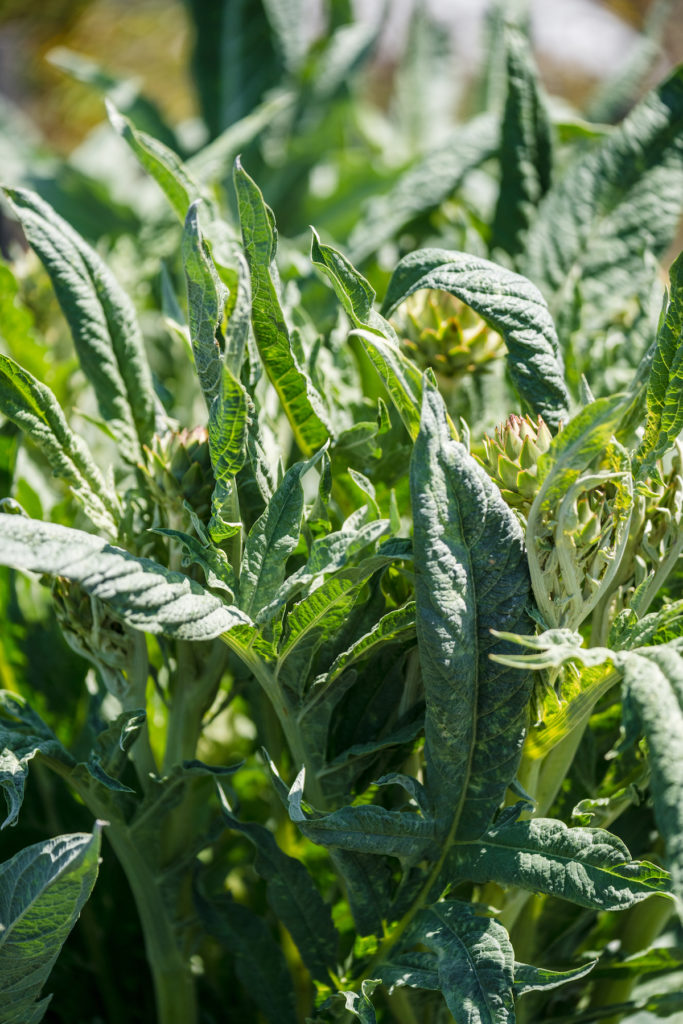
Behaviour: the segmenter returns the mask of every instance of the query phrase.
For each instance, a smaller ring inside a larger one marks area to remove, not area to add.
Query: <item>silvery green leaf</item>
[[[361,992],[347,991],[341,991],[335,994],[335,999],[343,998],[345,1009],[349,1012],[363,1024],[376,1024],[376,1017],[373,1005],[370,998],[374,989],[379,982],[375,979],[370,980],[366,979],[361,982]]]
[[[226,594],[228,600],[233,601],[236,582],[233,571],[222,549],[215,547],[185,533],[173,529],[157,528],[153,532],[170,537],[178,541],[184,551],[183,562],[184,567],[195,564],[200,566],[205,574],[207,586],[211,588],[220,590]]]
[[[253,525],[246,540],[240,572],[240,607],[253,618],[274,599],[284,580],[287,559],[298,543],[304,506],[304,495],[300,477],[318,460],[315,455],[311,460],[297,463],[288,470],[260,518]]]
[[[290,816],[304,835],[313,842],[326,847],[365,853],[386,855],[418,861],[427,854],[434,855],[436,840],[434,822],[411,812],[389,811],[377,805],[364,805],[344,807],[328,814],[313,817],[305,815],[295,800],[290,801]]]
[[[75,496],[95,526],[110,536],[115,537],[120,512],[117,501],[109,492],[107,486],[83,440],[71,430],[52,391],[7,356],[0,354],[0,411],[22,429],[47,458],[55,475],[66,480]]]
[[[0,788],[4,795],[7,808],[7,815],[0,828],[16,824],[23,800],[26,780],[28,776],[30,761],[37,755],[54,759],[68,768],[75,766],[76,762],[38,715],[30,707],[23,698],[2,689],[0,693]]]
[[[38,196],[25,189],[7,189],[7,194],[30,243],[42,261],[50,277],[58,300],[70,327],[83,371],[93,386],[102,416],[115,432],[123,455],[136,463],[140,456],[140,447],[151,440],[155,424],[155,398],[141,334],[133,304],[94,250]]]
[[[386,242],[394,238],[414,219],[436,208],[458,190],[467,174],[493,156],[498,146],[499,127],[495,117],[485,114],[454,130],[447,140],[418,159],[399,176],[391,189],[384,195],[373,198],[363,208],[349,239],[350,258],[355,263],[361,263],[380,248]]]
[[[272,211],[266,205],[260,190],[237,160],[234,175],[245,252],[251,275],[252,305],[252,325],[261,358],[269,378],[277,391],[283,410],[288,418],[298,444],[304,454],[309,455],[326,443],[330,435],[322,400],[295,354],[278,292],[275,262],[276,236]]]
[[[650,290],[653,266],[642,258],[646,250],[661,258],[673,240],[683,207],[683,68],[678,68],[640,103],[598,146],[578,155],[544,197],[529,233],[524,271],[542,290],[560,330],[563,345],[574,348],[577,339],[590,347],[572,352],[577,369],[590,371],[592,363],[591,341],[628,314],[631,303]],[[579,288],[580,306],[575,306],[575,289]]]
[[[111,100],[106,100],[107,113],[112,127],[128,144],[141,165],[160,186],[179,219],[184,222],[191,204],[205,197],[202,187],[194,180],[190,172],[175,152],[157,138],[137,129],[129,119],[119,112]]]
[[[189,208],[184,224],[182,251],[188,298],[188,312],[190,335],[197,373],[204,398],[209,409],[218,395],[222,367],[221,350],[216,336],[221,323],[228,292],[219,277],[200,229],[198,218],[198,205],[195,201]]]
[[[105,540],[78,530],[22,517],[0,514],[0,563],[16,569],[61,576],[78,583],[89,594],[101,600],[126,623],[134,628],[187,640],[209,640],[239,624],[249,624],[249,618],[241,610],[223,604],[194,581],[178,572],[172,572],[150,559],[135,557],[126,551],[108,544]]]
[[[381,310],[387,317],[407,298],[419,289],[440,289],[451,293],[475,311],[495,330],[503,336],[508,350],[507,360],[510,377],[524,404],[535,414],[539,414],[552,429],[567,421],[569,397],[565,383],[555,327],[544,298],[530,280],[480,257],[441,249],[422,249],[405,256],[394,269]]]
[[[237,292],[226,330],[225,347],[222,358],[218,391],[210,405],[208,430],[210,455],[216,484],[212,497],[212,513],[209,529],[212,538],[218,543],[232,532],[231,521],[239,517],[239,503],[236,491],[236,475],[242,468],[247,458],[251,422],[255,414],[250,398],[240,381],[239,376],[250,329],[251,298],[248,270],[241,254],[238,261]]]
[[[430,959],[413,974],[409,970],[402,976],[390,967],[392,984],[414,984],[424,980],[431,989],[434,969],[438,978],[438,986],[454,1019],[472,1024],[513,1024],[515,1019],[512,990],[514,974],[513,950],[506,929],[494,919],[478,916],[471,905],[455,900],[435,904],[418,912],[406,938],[406,945],[421,943],[435,954],[434,960]]]
[[[32,1024],[41,1021],[49,1000],[37,1001],[61,949],[91,892],[97,878],[102,823],[97,821],[92,834],[78,833],[59,837],[27,847],[0,865],[0,920],[3,926],[0,930],[0,988],[3,998],[0,1013],[1,1024]]]
[[[672,877],[672,888],[680,908],[683,897],[683,656],[670,645],[660,645],[627,654],[624,668],[625,709],[636,717],[647,739],[655,819],[666,844],[666,856]]]
[[[653,894],[668,894],[669,878],[667,871],[647,862],[633,861],[624,843],[617,837],[601,829],[568,827],[562,821],[544,818],[533,818],[492,828],[474,843],[455,843],[451,865],[457,876],[480,882],[491,881],[557,896],[585,907],[604,910],[625,909]]]
[[[671,447],[683,428],[683,253],[671,266],[669,302],[657,336],[656,346],[650,370],[647,391],[647,414],[644,435],[635,455],[636,462],[642,464],[641,472],[648,468]]]
[[[443,837],[480,835],[491,820],[515,774],[524,736],[531,681],[527,673],[495,667],[489,655],[503,652],[489,631],[508,623],[510,632],[531,632],[526,610],[531,594],[521,527],[491,481],[462,445],[452,440],[442,399],[435,389],[425,386],[421,427],[411,459],[410,480],[413,512],[418,645],[426,703],[425,736],[426,782]]]
[[[523,250],[526,233],[535,216],[538,203],[550,186],[552,167],[552,144],[550,123],[528,40],[521,31],[508,26],[505,31],[505,50],[508,88],[501,133],[501,148],[499,156],[501,167],[501,183],[492,228],[491,250],[500,247],[514,257]]]

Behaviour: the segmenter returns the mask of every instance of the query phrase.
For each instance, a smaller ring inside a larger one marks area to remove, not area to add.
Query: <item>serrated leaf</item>
[[[513,622],[517,633],[531,632],[525,609],[530,597],[530,585],[520,525],[493,484],[462,445],[452,440],[442,399],[432,387],[425,387],[421,427],[411,460],[410,481],[413,512],[418,644],[427,707],[425,725],[426,781],[443,836],[476,836],[485,830],[516,771],[525,730],[526,706],[532,688],[528,674],[511,670],[500,673],[488,656],[499,650],[489,630]]]
[[[305,455],[309,455],[328,441],[330,430],[326,422],[322,400],[305,371],[296,358],[278,294],[275,262],[276,236],[272,212],[266,205],[259,188],[236,161],[234,178],[245,252],[251,275],[252,305],[252,325],[261,358],[269,378],[275,388],[300,448]]]
[[[386,242],[396,237],[412,220],[436,208],[457,191],[467,174],[491,157],[497,151],[499,129],[496,119],[487,114],[476,118],[452,133],[448,140],[426,154],[402,173],[388,192],[369,201],[362,210],[356,227],[351,234],[348,245],[351,261],[361,263],[380,248]]]
[[[635,454],[635,462],[641,464],[641,474],[671,447],[683,428],[683,252],[671,267],[669,303],[658,334],[647,387],[647,415],[643,438]]]
[[[116,501],[112,497],[87,447],[80,437],[72,432],[52,391],[7,356],[0,354],[0,411],[21,428],[39,448],[48,460],[55,475],[65,480],[95,526],[112,537],[116,536],[119,511]]]
[[[517,886],[536,892],[544,892],[592,909],[609,910],[626,909],[653,893],[668,893],[669,877],[667,872],[647,862],[632,861],[628,850],[619,838],[601,829],[568,827],[561,821],[542,817],[492,828],[474,844],[455,843],[452,866],[458,876],[481,882],[492,880],[504,885]]]
[[[199,565],[204,572],[207,586],[213,589],[219,589],[227,595],[226,599],[232,601],[236,587],[236,582],[233,570],[222,550],[180,531],[163,528],[156,528],[153,532],[173,538],[178,541],[183,550],[183,566]]]
[[[63,945],[91,892],[97,877],[102,823],[97,822],[92,834],[79,833],[63,836],[27,847],[0,866],[0,920],[3,924],[0,934],[0,989],[3,995],[0,1017],[1,1024],[21,1024],[42,1019],[42,1013],[35,1005]],[[39,1005],[43,1012],[47,1004],[46,999]]]
[[[210,410],[218,394],[220,384],[222,364],[220,347],[217,338],[217,331],[222,321],[227,292],[217,273],[199,226],[198,205],[195,201],[189,208],[184,224],[182,251],[188,299],[188,314],[191,342],[195,360],[195,365],[203,396]]]
[[[273,601],[261,611],[260,618],[264,621],[275,614],[277,610],[293,596],[312,583],[315,579],[341,569],[356,555],[365,548],[373,544],[389,531],[389,520],[375,520],[361,524],[358,529],[345,529],[334,531],[318,538],[313,541],[307,561],[302,567],[288,577],[278,591]]]
[[[552,429],[567,421],[569,396],[565,384],[555,328],[546,303],[538,289],[526,278],[479,257],[441,249],[424,249],[415,251],[402,259],[393,272],[382,307],[383,314],[387,316],[416,291],[427,288],[444,290],[454,295],[480,315],[489,325],[503,336],[508,350],[508,372],[524,404],[533,412],[541,416]]]
[[[280,920],[291,934],[304,962],[314,978],[324,982],[329,980],[329,967],[336,967],[338,938],[328,909],[308,872],[302,863],[282,851],[269,831],[261,825],[239,821],[222,800],[223,810],[229,827],[244,834],[256,848],[255,869],[267,883],[268,901]]]
[[[314,589],[294,606],[287,617],[287,627],[278,651],[277,676],[281,683],[301,695],[304,691],[315,655],[319,649],[340,633],[363,587],[373,574],[393,561],[392,557],[378,554],[362,561],[358,566],[341,570]]]
[[[422,392],[421,375],[417,367],[400,351],[394,329],[388,321],[374,310],[375,293],[369,283],[342,254],[330,246],[322,244],[314,229],[310,256],[313,264],[321,269],[356,328],[351,334],[360,338],[369,357],[383,381],[412,439],[416,438],[419,427],[419,412]]]
[[[360,338],[369,357],[383,381],[389,394],[412,440],[416,438],[419,430],[421,397],[422,393],[422,377],[418,368],[394,343],[372,331],[360,329],[353,330],[352,335]]]
[[[231,528],[226,517],[236,518],[239,508],[236,492],[235,476],[242,468],[247,458],[250,424],[255,414],[247,392],[238,378],[248,337],[251,305],[247,268],[240,255],[237,294],[233,311],[227,326],[218,394],[211,405],[208,430],[210,455],[215,479],[209,532],[217,544],[227,536]]]
[[[209,640],[239,624],[249,624],[248,616],[236,608],[224,605],[187,576],[167,569],[150,559],[138,558],[98,537],[67,527],[0,513],[0,563],[16,569],[61,576],[78,583],[89,594],[101,600],[126,623],[134,628],[187,640]]]
[[[505,32],[505,45],[508,89],[503,120],[500,155],[501,179],[498,201],[493,219],[491,249],[500,247],[514,257],[523,249],[526,232],[535,215],[538,203],[550,186],[552,163],[552,147],[550,123],[541,91],[528,40],[519,30],[507,25]]]
[[[575,372],[590,371],[592,363],[591,342],[629,312],[629,304],[650,290],[652,267],[642,256],[647,250],[659,259],[673,240],[683,205],[683,67],[679,69],[648,95],[598,147],[578,156],[546,195],[528,235],[524,271],[544,292],[565,344],[571,344]],[[579,288],[580,306],[575,308],[575,289]],[[566,322],[572,338],[564,336]],[[576,340],[584,347],[577,351]]]
[[[95,251],[38,196],[25,189],[7,189],[6,193],[21,222],[27,238],[43,263],[51,279],[57,298],[70,327],[83,371],[93,385],[101,415],[116,432],[122,454],[136,463],[140,456],[140,446],[151,441],[155,423],[155,402],[150,371],[147,363],[142,337],[133,305]]]
[[[250,530],[245,545],[240,573],[240,606],[249,616],[256,617],[263,608],[267,607],[276,595],[285,577],[286,561],[298,543],[304,506],[304,496],[301,480],[302,475],[318,460],[314,458],[305,462],[298,462],[288,470],[263,513]]]
[[[454,1019],[472,1024],[513,1024],[515,1018],[512,992],[514,963],[512,946],[505,928],[497,921],[476,915],[473,906],[454,900],[433,905],[419,912],[406,938],[405,946],[419,942],[432,950],[435,956],[424,964],[426,971],[424,979],[430,984],[435,969],[439,987]],[[389,963],[389,979],[392,984],[413,984],[422,980],[419,972],[402,976]],[[384,965],[380,973],[385,977]]]

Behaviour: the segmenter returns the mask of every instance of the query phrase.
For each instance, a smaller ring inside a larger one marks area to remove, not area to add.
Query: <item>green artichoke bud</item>
[[[460,300],[446,292],[429,290],[424,290],[409,297],[403,305],[400,316],[396,318],[395,325],[405,352],[422,369],[431,368],[440,376],[454,383],[467,375],[477,373],[491,361],[503,357],[506,351],[503,338],[488,326],[482,318]]]
[[[184,502],[188,503],[202,522],[207,523],[211,514],[211,499],[214,487],[214,479],[209,450],[208,431],[204,426],[176,431],[170,431],[162,437],[156,436],[151,448],[146,448],[146,465],[142,466],[159,504],[180,511]]]
[[[108,690],[121,700],[128,689],[126,674],[130,669],[135,643],[135,632],[113,615],[106,605],[98,599],[87,594],[80,585],[61,577],[56,577],[52,586],[53,603],[57,619],[64,637],[71,648],[94,665],[99,671]]]
[[[503,497],[510,507],[518,510],[526,517],[538,490],[537,474],[539,457],[549,449],[552,438],[550,430],[539,415],[536,424],[528,415],[524,417],[513,414],[504,423],[496,428],[494,438],[484,437],[484,455],[480,461],[500,490]]]

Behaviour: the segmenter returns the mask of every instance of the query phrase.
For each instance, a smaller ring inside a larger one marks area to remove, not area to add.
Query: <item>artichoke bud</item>
[[[513,414],[501,425],[497,427],[493,439],[484,437],[484,457],[479,460],[498,487],[509,506],[517,509],[526,516],[538,490],[538,463],[542,454],[547,451],[552,440],[550,430],[539,415],[536,424],[528,415],[524,417]]]
[[[111,613],[107,606],[100,600],[87,594],[80,585],[61,577],[56,577],[52,586],[53,602],[57,619],[66,641],[72,649],[92,663],[100,673],[108,690],[120,699],[128,688],[124,673],[129,667],[132,654],[134,632]]]
[[[492,360],[503,357],[506,351],[503,338],[496,332],[476,313],[460,300],[446,292],[431,290],[424,290],[407,298],[394,322],[404,351],[423,370],[431,368],[439,375],[454,382],[468,374],[476,373]]]
[[[146,464],[141,467],[145,473],[157,500],[160,504],[181,509],[186,500],[203,522],[208,522],[211,514],[211,499],[214,487],[214,479],[209,450],[208,431],[204,426],[177,431],[169,431],[162,437],[156,436],[150,448],[145,448]]]

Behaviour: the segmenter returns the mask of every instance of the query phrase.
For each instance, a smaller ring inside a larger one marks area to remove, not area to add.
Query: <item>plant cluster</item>
[[[677,915],[683,895],[683,458],[683,256],[673,263],[665,299],[660,262],[673,242],[683,206],[683,67],[643,97],[620,123],[610,126],[653,47],[648,37],[630,71],[596,100],[591,118],[556,110],[541,91],[522,18],[494,7],[479,111],[435,145],[418,135],[429,90],[405,103],[400,160],[382,148],[380,120],[348,86],[373,37],[334,4],[325,35],[305,52],[291,4],[225,4],[233,50],[220,73],[250,87],[212,92],[206,54],[216,43],[207,5],[191,4],[197,27],[197,76],[212,141],[189,154],[151,106],[94,66],[61,53],[61,64],[107,94],[111,139],[130,150],[160,192],[135,232],[122,220],[105,243],[75,229],[35,187],[8,185],[4,195],[32,250],[0,268],[0,681],[0,783],[7,806],[0,869],[0,1023],[155,1019],[170,1024],[239,1020],[491,1024],[634,1019],[644,1010],[662,1017],[682,1011],[683,952]],[[419,11],[398,83],[423,82],[445,62],[443,34]],[[279,239],[276,221],[297,232],[311,208],[321,216],[306,245]],[[247,78],[255,23],[265,32],[257,76]]]

